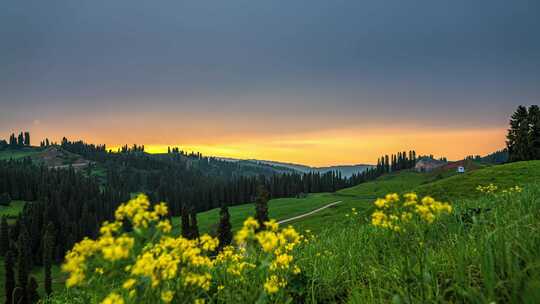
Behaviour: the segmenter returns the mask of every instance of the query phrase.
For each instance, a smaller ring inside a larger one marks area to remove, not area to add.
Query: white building
[[[458,173],[465,173],[465,168],[463,166],[459,166],[457,170]]]

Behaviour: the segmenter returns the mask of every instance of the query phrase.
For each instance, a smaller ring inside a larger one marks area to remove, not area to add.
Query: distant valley
[[[331,171],[335,171],[340,172],[343,177],[348,178],[355,174],[361,173],[370,168],[375,167],[372,165],[364,164],[346,165],[342,165],[319,167],[313,167],[305,165],[300,164],[280,162],[274,161],[265,160],[249,159],[245,160],[230,158],[219,158],[219,159],[228,161],[235,162],[251,163],[259,165],[268,165],[276,168],[281,170],[286,169],[292,170],[301,173],[307,173],[312,172],[325,173]]]

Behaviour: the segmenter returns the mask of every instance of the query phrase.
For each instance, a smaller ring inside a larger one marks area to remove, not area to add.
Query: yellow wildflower
[[[162,232],[167,233],[171,232],[172,228],[172,226],[169,220],[162,220],[157,224],[157,228],[162,231]]]
[[[253,217],[249,217],[244,221],[243,226],[243,227],[248,229],[252,229],[254,230],[259,228],[259,223]]]
[[[279,224],[273,219],[269,221],[264,223],[267,229],[274,232],[278,230],[279,226]]]
[[[268,231],[264,231],[257,234],[256,237],[259,243],[265,252],[272,252],[278,245],[279,240],[275,233],[273,232]]]
[[[129,289],[128,290],[133,288],[133,286],[138,282],[135,279],[131,278],[129,279],[123,283],[122,287],[125,289]]]
[[[102,304],[124,304],[124,301],[122,297],[116,293],[112,292],[114,293],[110,293],[101,303]]]
[[[161,292],[161,300],[166,303],[170,303],[173,299],[174,295],[174,292],[169,290],[166,290]]]

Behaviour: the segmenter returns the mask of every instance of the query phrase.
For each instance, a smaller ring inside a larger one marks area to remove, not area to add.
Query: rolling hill
[[[357,174],[362,172],[369,168],[373,167],[373,165],[362,164],[352,165],[341,165],[321,167],[315,167],[298,164],[273,161],[252,159],[244,160],[229,158],[221,158],[219,159],[235,162],[249,163],[258,165],[262,165],[271,166],[278,169],[284,170],[292,170],[301,173],[317,172],[322,174],[328,172],[333,171],[337,171],[341,173],[343,177],[350,177],[354,174]]]
[[[372,207],[372,202],[377,198],[393,192],[403,193],[410,191],[414,191],[422,195],[430,195],[438,199],[453,202],[466,199],[473,199],[482,195],[476,190],[477,186],[492,183],[502,188],[508,188],[517,185],[521,186],[540,181],[540,161],[528,161],[480,168],[464,174],[458,174],[451,170],[444,172],[440,171],[428,173],[422,173],[411,171],[404,171],[384,175],[376,180],[331,193],[312,194],[305,198],[300,199],[294,198],[270,200],[269,205],[270,218],[281,220],[299,215],[340,200],[341,203],[310,216],[289,223],[302,230],[322,231],[329,225],[343,220],[344,215],[350,212],[353,207],[359,212],[368,212]],[[254,212],[253,203],[229,207],[233,227],[237,228],[247,216],[252,216]],[[211,232],[218,221],[219,209],[214,209],[209,211],[198,214],[200,231]]]

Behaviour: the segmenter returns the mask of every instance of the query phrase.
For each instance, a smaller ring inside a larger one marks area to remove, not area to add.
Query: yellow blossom
[[[124,301],[122,297],[116,293],[112,292],[114,293],[110,293],[101,303],[102,304],[124,304]]]
[[[162,301],[166,303],[170,303],[173,299],[174,295],[174,292],[169,290],[166,290],[161,292],[161,297]]]
[[[137,281],[135,279],[131,278],[129,279],[123,283],[122,287],[125,289],[132,289],[134,285],[135,285]]]
[[[162,231],[162,232],[167,233],[171,232],[172,228],[172,226],[169,220],[162,220],[157,224],[157,228]]]

